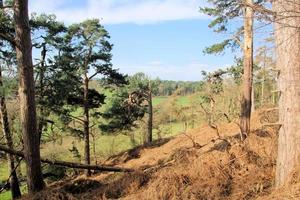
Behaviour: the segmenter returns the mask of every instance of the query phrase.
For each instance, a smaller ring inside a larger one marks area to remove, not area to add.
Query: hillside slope
[[[274,173],[277,135],[275,129],[269,128],[263,128],[261,122],[262,112],[255,114],[252,120],[252,130],[251,134],[245,141],[241,143],[238,138],[239,128],[235,123],[218,125],[218,130],[222,139],[217,137],[216,130],[206,126],[175,137],[169,140],[160,141],[152,146],[144,147],[139,147],[108,159],[105,164],[134,168],[136,172],[129,174],[103,173],[96,175],[89,179],[82,177],[54,184],[45,191],[36,195],[35,197],[26,197],[32,199],[126,199],[130,200],[139,199],[151,200],[172,199],[217,199],[276,199],[277,196],[281,195],[279,199],[288,199],[290,194],[299,194],[299,185],[295,185],[293,192],[285,195],[283,191],[272,191],[274,179]],[[293,183],[297,183],[297,175]]]

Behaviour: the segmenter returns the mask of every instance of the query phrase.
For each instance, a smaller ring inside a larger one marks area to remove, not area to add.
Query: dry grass
[[[289,180],[286,185],[281,188],[274,190],[269,194],[258,198],[257,200],[296,200],[300,199],[300,167],[299,167],[297,168],[296,168],[289,178]]]
[[[276,145],[277,136],[274,129],[270,129],[262,128],[260,121],[260,114],[255,114],[252,120],[252,125],[253,129],[251,135],[242,143],[236,138],[239,131],[237,124],[221,124],[218,126],[220,134],[224,140],[217,140],[216,131],[206,126],[189,132],[189,138],[182,134],[169,141],[165,141],[159,145],[147,147],[140,147],[130,152],[113,157],[106,161],[106,164],[110,164],[127,167],[133,167],[137,169],[137,173],[125,174],[104,173],[96,175],[90,179],[81,178],[58,185],[50,187],[45,191],[31,198],[48,200],[57,199],[98,199],[100,200],[111,199],[144,200],[183,200],[187,199],[196,200],[213,200],[230,199],[234,200],[249,199],[274,199],[283,191],[276,191],[272,193],[274,174]],[[298,182],[299,176],[295,174],[294,178],[295,188],[291,187],[289,192],[295,197],[299,197],[300,191]],[[190,139],[191,138],[199,145],[205,147],[199,148],[199,146],[195,148]]]

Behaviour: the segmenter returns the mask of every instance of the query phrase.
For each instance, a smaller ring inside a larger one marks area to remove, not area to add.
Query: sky
[[[173,80],[194,81],[201,80],[201,70],[211,71],[234,64],[234,56],[232,52],[227,52],[223,55],[216,56],[203,54],[204,48],[219,41],[221,41],[227,36],[217,34],[208,28],[208,24],[212,20],[199,12],[199,7],[205,5],[205,0],[30,0],[29,8],[31,12],[53,14],[57,16],[58,20],[68,24],[81,22],[86,19],[98,18],[111,35],[110,41],[114,46],[112,53],[114,57],[112,61],[114,68],[118,68],[121,72],[131,75],[137,72],[143,72],[154,78],[158,77],[164,80]]]

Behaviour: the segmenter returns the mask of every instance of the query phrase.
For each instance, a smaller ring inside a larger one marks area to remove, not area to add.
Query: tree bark
[[[149,80],[149,84],[148,101],[148,125],[147,129],[148,127],[147,138],[147,143],[152,143],[153,139],[153,111],[152,96],[152,92],[151,83]]]
[[[41,158],[41,162],[46,163],[52,165],[60,166],[70,168],[81,169],[85,169],[101,171],[114,172],[132,172],[136,171],[134,169],[117,167],[107,166],[89,165],[82,164],[78,163],[67,162],[63,161],[53,160],[45,159]],[[14,150],[15,149],[8,148],[2,145],[0,145],[0,151],[2,151],[16,156],[24,158],[24,154],[23,152]]]
[[[83,81],[84,87],[84,96],[83,100],[84,108],[84,145],[85,143],[84,149],[85,163],[86,165],[90,165],[90,144],[89,125],[90,124],[89,117],[89,110],[88,99],[89,81],[87,73],[86,75],[85,73]],[[85,172],[86,176],[90,176],[91,175],[91,171],[90,170],[86,170]]]
[[[240,126],[241,130],[241,139],[243,140],[250,132],[250,128],[251,108],[252,102],[251,98],[252,90],[252,82],[253,60],[253,10],[250,6],[246,6],[245,10],[244,23],[244,61],[243,63],[244,67],[243,84],[243,92],[241,108]],[[245,0],[246,4],[248,5],[252,5],[253,4],[253,0]]]
[[[6,139],[7,146],[12,149],[13,149],[13,141],[9,125],[8,116],[6,105],[6,103],[5,94],[1,94],[0,97],[0,112],[2,128],[3,133]],[[15,170],[15,159],[13,155],[11,154],[7,154],[7,159],[8,163],[9,171],[11,175],[10,180],[10,189],[11,187],[12,198],[15,199],[21,197],[21,193],[18,179],[17,174]],[[0,67],[0,87],[3,87],[3,81],[1,65]]]
[[[33,71],[32,54],[31,33],[29,24],[28,9],[28,0],[14,0],[14,12],[15,28],[16,36],[15,34],[16,51],[19,74],[19,86],[20,108],[20,118],[22,126],[22,132],[24,147],[24,156],[26,163],[27,179],[28,189],[29,193],[34,193],[39,191],[43,189],[45,185],[43,181],[40,158],[39,139],[37,131],[36,109]]]
[[[266,79],[265,81],[266,77],[266,63],[267,51],[265,47],[264,48],[263,52],[264,50],[263,66],[262,78],[261,89],[261,106],[264,106],[265,96],[264,98],[265,94],[265,83]]]
[[[273,8],[277,15],[275,20],[275,30],[276,52],[277,56],[276,65],[280,71],[279,80],[279,87],[280,93],[279,108],[280,124],[282,125],[279,131],[278,146],[278,152],[276,174],[276,186],[279,187],[285,184],[288,180],[290,175],[294,168],[300,164],[300,87],[300,17],[299,13],[300,9],[300,5],[298,1],[282,0],[277,0],[273,2]]]
[[[251,113],[254,113],[256,108],[255,107],[255,85],[253,81],[252,82],[251,97]]]
[[[41,64],[39,74],[39,100],[42,101],[44,100],[44,80],[46,69],[46,56],[47,52],[46,43],[44,43],[42,47],[41,56]],[[39,114],[38,127],[39,143],[41,140],[42,134],[45,123],[44,114],[44,108],[45,107],[41,106],[39,108]]]

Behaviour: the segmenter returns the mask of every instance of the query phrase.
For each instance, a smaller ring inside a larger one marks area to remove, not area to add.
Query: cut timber
[[[53,165],[65,167],[69,168],[82,169],[94,170],[98,171],[117,172],[134,172],[134,169],[123,168],[119,167],[103,166],[93,165],[89,165],[77,163],[68,162],[55,160],[45,159],[41,158],[41,162]],[[23,158],[24,156],[23,152],[10,149],[2,145],[0,145],[0,151],[1,151],[18,156]]]

